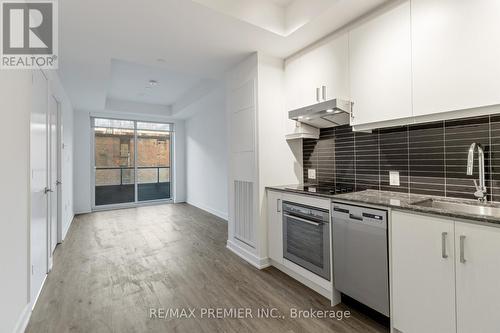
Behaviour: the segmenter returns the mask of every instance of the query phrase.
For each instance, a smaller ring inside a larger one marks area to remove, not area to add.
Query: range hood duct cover
[[[289,119],[295,120],[317,128],[326,128],[349,124],[351,112],[352,103],[349,101],[341,99],[334,99],[322,102],[295,110],[289,111]]]

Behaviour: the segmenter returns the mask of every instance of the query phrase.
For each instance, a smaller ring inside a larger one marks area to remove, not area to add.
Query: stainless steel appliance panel
[[[322,277],[327,280],[330,280],[330,252],[329,211],[284,201],[283,204],[283,254],[284,258]]]
[[[337,203],[332,204],[332,239],[333,243],[334,281],[335,288],[341,292],[383,314],[389,316],[388,248],[387,237],[387,211]]]

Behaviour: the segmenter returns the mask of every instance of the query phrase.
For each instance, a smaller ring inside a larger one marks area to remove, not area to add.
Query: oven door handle
[[[286,217],[288,217],[302,222],[317,226],[320,226],[322,223],[315,222],[302,218],[287,214],[282,214]]]

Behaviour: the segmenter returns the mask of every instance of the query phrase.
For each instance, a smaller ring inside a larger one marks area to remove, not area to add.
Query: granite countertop
[[[334,201],[339,200],[361,204],[380,206],[429,214],[475,221],[487,223],[492,223],[500,225],[500,216],[492,216],[475,214],[466,210],[457,210],[417,205],[416,203],[431,199],[457,204],[461,204],[480,205],[477,200],[444,197],[403,193],[386,191],[371,190],[367,190],[356,192],[337,194],[316,193],[308,191],[304,191],[304,185],[289,185],[285,186],[279,186],[267,187],[269,189],[306,195],[328,198]],[[485,206],[500,208],[500,203],[486,203]],[[307,184],[305,188],[309,189]]]

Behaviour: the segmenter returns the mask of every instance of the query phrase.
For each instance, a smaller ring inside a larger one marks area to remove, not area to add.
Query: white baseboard
[[[13,333],[24,333],[28,325],[31,314],[31,305],[29,302],[24,308],[16,323]]]
[[[74,215],[80,215],[85,214],[92,213],[92,210],[75,210]]]
[[[203,204],[202,204],[188,200],[187,203],[198,208],[208,212],[218,217],[227,221],[228,219],[228,214],[227,212],[225,213],[218,210],[213,209]]]
[[[266,268],[270,266],[269,258],[260,258],[254,254],[240,246],[236,243],[230,240],[227,241],[227,245],[226,247],[234,253],[258,269],[261,269]]]
[[[35,306],[43,289],[44,286],[47,279],[48,274],[46,274],[42,282],[40,289],[38,291],[36,296],[34,300],[31,300],[31,309],[32,311]]]

